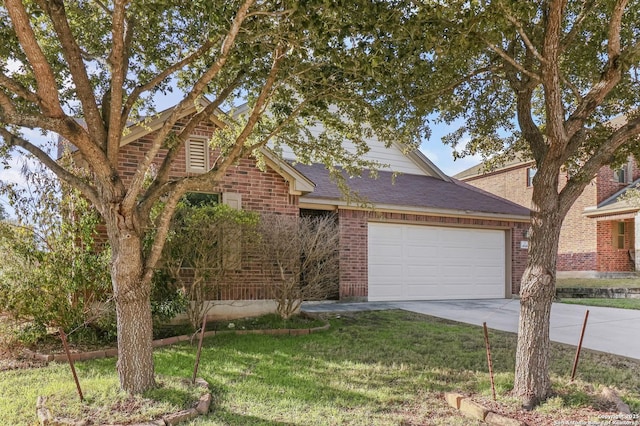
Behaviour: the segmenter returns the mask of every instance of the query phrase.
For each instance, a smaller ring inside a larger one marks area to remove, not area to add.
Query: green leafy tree
[[[515,156],[536,161],[537,173],[533,181],[533,206],[527,266],[521,284],[521,303],[514,390],[529,407],[548,397],[551,390],[549,371],[550,350],[549,325],[551,306],[555,291],[557,251],[561,225],[569,209],[603,165],[624,161],[630,153],[639,153],[638,136],[640,132],[638,65],[640,61],[640,3],[623,0],[518,2],[500,0],[496,1],[451,1],[444,3],[399,3],[398,19],[388,25],[383,37],[365,41],[370,51],[385,51],[389,60],[379,65],[381,73],[403,73],[402,84],[390,79],[421,114],[458,127],[444,140],[455,148],[456,155],[482,154],[489,163],[497,164]],[[559,182],[559,173],[566,169],[570,173],[567,182]]]
[[[183,290],[189,302],[187,313],[191,325],[197,329],[212,306],[208,301],[212,300],[212,295],[233,285],[229,280],[230,274],[241,268],[243,258],[248,246],[256,243],[256,228],[258,220],[257,213],[233,209],[225,204],[196,204],[189,202],[188,198],[180,202],[176,211],[164,249],[161,266]]]
[[[0,249],[3,261],[0,267],[0,309],[12,315],[15,319],[30,322],[33,329],[45,334],[47,327],[61,327],[67,331],[89,325],[96,326],[109,308],[108,297],[110,293],[109,260],[109,251],[95,243],[96,229],[99,219],[97,213],[77,191],[62,188],[58,180],[47,169],[39,168],[34,171],[25,170],[26,186],[7,185],[2,188],[17,216],[17,220],[0,222]]]
[[[211,1],[131,0],[82,1],[6,0],[0,4],[0,130],[3,155],[12,155],[16,147],[26,150],[89,200],[103,219],[111,248],[111,274],[118,326],[118,373],[122,389],[136,394],[154,386],[150,298],[152,278],[169,231],[170,220],[185,191],[205,190],[223,179],[226,170],[240,158],[255,154],[268,142],[290,144],[302,160],[317,158],[329,166],[340,162],[351,170],[368,164],[361,160],[366,138],[376,134],[383,142],[419,143],[418,121],[403,120],[409,105],[375,90],[375,81],[367,78],[372,70],[369,52],[353,53],[361,27],[376,28],[377,22],[395,16],[391,2],[354,1],[343,7],[322,1],[236,0]],[[168,113],[131,180],[127,185],[117,167],[121,141],[128,123],[153,115],[155,94],[173,91],[175,82],[175,108]],[[221,130],[210,144],[221,153],[209,173],[178,179],[170,175],[171,166],[194,127],[205,120],[213,120]],[[56,162],[24,128],[57,134],[76,147],[76,157],[91,173],[86,177]],[[218,114],[219,108],[231,108],[241,99],[248,103],[239,120]],[[185,120],[177,121],[205,95],[212,101]],[[155,175],[148,181],[151,164],[160,152],[166,153]],[[150,212],[161,197],[165,205],[152,227]],[[355,152],[349,153],[341,147],[345,139],[355,143]],[[145,237],[153,227],[155,237],[146,251]],[[310,132],[309,124],[323,123],[324,132]]]

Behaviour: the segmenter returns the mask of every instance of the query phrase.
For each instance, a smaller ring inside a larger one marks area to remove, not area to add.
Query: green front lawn
[[[189,424],[197,425],[466,425],[474,423],[446,405],[442,392],[453,391],[491,396],[482,329],[402,311],[382,311],[351,314],[331,319],[330,331],[303,336],[219,335],[205,341],[199,375],[209,382],[214,399],[212,413]],[[552,412],[561,420],[585,407],[598,405],[586,390],[605,385],[616,386],[634,413],[640,411],[640,362],[583,351],[576,383],[568,384],[575,348],[554,343],[552,365],[554,385],[558,395],[540,408],[539,413]],[[70,412],[79,411],[72,378],[67,365],[51,365],[47,368],[0,372],[0,417],[6,425],[31,425],[35,423],[35,401],[37,395],[62,396]],[[114,406],[113,399],[127,401],[116,392],[115,359],[76,363],[87,401],[99,407]],[[490,331],[497,390],[501,403],[513,406],[518,405],[507,393],[513,384],[515,336],[509,333]],[[191,377],[196,347],[182,344],[157,350],[154,358],[158,374],[164,376]],[[156,392],[154,399],[177,406],[190,399],[188,390],[166,388]],[[139,404],[146,409],[145,402],[134,402]]]
[[[586,278],[558,278],[556,281],[556,287],[559,288],[640,288],[640,278],[626,278],[608,279]]]
[[[590,306],[609,307],[627,309],[635,309],[640,310],[640,299],[619,298],[615,299],[605,298],[564,298],[558,301],[562,303]]]

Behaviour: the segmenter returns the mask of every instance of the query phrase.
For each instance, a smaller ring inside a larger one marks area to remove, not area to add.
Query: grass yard
[[[562,298],[559,302],[563,303],[590,306],[611,307],[616,308],[640,310],[640,299],[620,298],[616,299],[602,298]]]
[[[330,331],[303,336],[221,335],[205,340],[199,375],[209,382],[214,400],[211,414],[186,424],[197,425],[466,425],[475,423],[445,405],[442,392],[457,391],[489,399],[490,393],[482,329],[402,311],[382,311],[350,314],[331,319]],[[633,412],[640,412],[640,362],[583,351],[577,381],[570,385],[569,378],[575,348],[554,344],[552,366],[556,396],[536,411],[541,420],[531,424],[550,424],[584,411],[598,417],[587,406],[597,407],[600,402],[590,395],[602,385],[616,386]],[[0,372],[0,417],[5,425],[31,425],[35,423],[35,400],[37,395],[58,396],[58,405],[73,413],[84,409],[78,403],[68,365],[52,365],[44,368]],[[113,406],[113,399],[146,408],[146,401],[131,401],[116,392],[115,359],[76,363],[85,396],[95,406]],[[508,407],[516,407],[518,403],[507,394],[513,383],[515,335],[490,330],[493,358],[499,402]],[[162,376],[191,377],[196,347],[182,344],[157,350],[155,354],[156,372]],[[176,388],[164,387],[150,396],[164,404],[178,407],[191,399],[190,390],[180,388],[179,383]]]
[[[640,287],[640,278],[626,278],[608,279],[586,278],[558,278],[556,282],[556,287],[561,288],[573,288],[577,287],[586,288],[636,288]]]

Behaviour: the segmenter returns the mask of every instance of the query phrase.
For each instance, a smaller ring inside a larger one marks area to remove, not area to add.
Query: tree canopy
[[[384,36],[368,40],[370,51],[385,51],[389,59],[378,66],[403,74],[397,89],[411,100],[417,116],[436,115],[436,121],[458,126],[444,141],[456,148],[456,155],[482,154],[490,167],[511,157],[535,160],[537,173],[533,180],[533,203],[528,262],[521,284],[521,310],[515,386],[515,393],[523,398],[528,407],[549,395],[549,321],[551,304],[555,291],[555,274],[560,227],[568,210],[603,165],[625,161],[630,153],[639,154],[640,114],[640,95],[638,75],[640,60],[640,3],[625,0],[517,2],[499,0],[485,1],[412,2],[404,5],[396,25],[389,26]],[[559,183],[559,173],[568,170],[568,181]]]
[[[6,161],[17,146],[29,153],[90,201],[102,216],[112,249],[111,271],[118,323],[120,381],[123,389],[138,393],[154,385],[149,306],[150,283],[177,204],[186,191],[209,188],[223,177],[226,169],[242,158],[254,154],[259,160],[261,147],[268,143],[290,145],[302,160],[323,161],[329,166],[340,163],[352,171],[367,164],[360,155],[367,150],[366,139],[374,135],[386,142],[419,143],[422,126],[420,120],[406,120],[414,112],[394,91],[391,97],[377,89],[374,63],[358,41],[374,34],[380,22],[391,21],[397,13],[392,4],[384,1],[356,1],[341,5],[323,1],[237,0],[216,1],[150,0],[4,0],[0,5],[0,129],[1,153]],[[123,137],[133,122],[149,123],[156,115],[154,99],[161,92],[175,95],[175,107],[169,111],[130,181],[125,182],[118,165]],[[219,154],[209,173],[179,178],[170,175],[171,167],[192,131],[202,122],[213,122],[219,129],[209,143]],[[74,145],[76,162],[85,165],[80,174],[56,161],[55,149],[46,149],[30,129],[59,137]],[[164,204],[159,216],[150,214],[160,198]],[[149,249],[144,243],[151,227],[155,237]],[[354,153],[342,148],[346,139],[357,147]],[[309,127],[320,122],[325,130],[314,134]],[[150,167],[157,158],[161,158],[158,169]],[[185,112],[196,106],[196,110],[185,119]]]

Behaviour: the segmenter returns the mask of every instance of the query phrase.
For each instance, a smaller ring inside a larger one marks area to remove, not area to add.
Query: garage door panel
[[[385,224],[369,223],[369,300],[424,300],[478,298],[500,298],[505,296],[506,279],[505,254],[505,231],[396,224]]]

